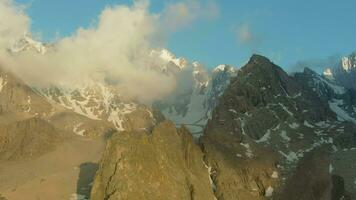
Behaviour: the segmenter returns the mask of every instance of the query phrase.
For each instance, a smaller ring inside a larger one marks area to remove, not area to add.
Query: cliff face
[[[32,118],[26,120],[15,122],[4,126],[0,126],[0,159],[21,159],[19,158],[29,159],[41,155],[50,151],[54,149],[56,145],[62,141],[65,137],[64,133],[57,129],[52,125],[45,121],[38,118]]]
[[[212,187],[209,178],[208,170],[203,161],[203,155],[199,147],[193,143],[192,135],[184,128],[176,129],[172,123],[168,122],[162,122],[151,131],[139,130],[135,130],[114,135],[109,141],[99,167],[93,186],[91,194],[91,199],[95,200],[110,199],[163,199],[188,199],[203,200],[214,199]]]

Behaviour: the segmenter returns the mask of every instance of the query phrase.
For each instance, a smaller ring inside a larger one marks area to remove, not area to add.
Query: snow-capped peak
[[[18,42],[14,44],[12,48],[10,48],[10,51],[13,53],[17,53],[28,50],[33,49],[39,53],[41,54],[45,54],[47,50],[44,44],[40,42],[33,39],[30,34],[26,33],[23,34],[25,35],[21,38],[20,38]]]
[[[236,69],[235,68],[225,64],[220,64],[222,65],[219,65],[215,68],[214,68],[213,72],[215,73],[222,72],[235,73],[236,71]]]
[[[152,50],[151,52],[151,56],[156,56],[162,60],[163,61],[167,63],[171,62],[178,66],[181,70],[182,69],[187,65],[187,63],[186,59],[182,58],[178,58],[172,53],[166,49],[162,49],[160,50]]]
[[[219,65],[213,70],[216,71],[225,71],[225,69],[227,65]]]

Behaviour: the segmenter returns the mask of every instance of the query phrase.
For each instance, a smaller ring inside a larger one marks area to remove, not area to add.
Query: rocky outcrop
[[[1,193],[0,195],[0,200],[7,200],[5,197],[1,196]]]
[[[299,163],[297,168],[295,172],[287,181],[283,191],[275,198],[280,200],[287,199],[295,200],[306,199],[340,199],[343,194],[335,195],[338,197],[332,198],[332,191],[333,185],[332,176],[329,171],[329,167],[331,163],[330,156],[329,152],[324,149],[319,149],[306,155]],[[340,192],[338,188],[335,192]]]
[[[57,144],[63,140],[65,136],[62,132],[49,123],[41,119],[37,118],[33,118],[20,121],[16,122],[6,125],[0,125],[0,159],[28,159],[42,155],[48,152],[53,150]]]
[[[203,164],[203,155],[199,147],[193,143],[192,135],[184,128],[178,129],[170,122],[165,121],[159,124],[150,131],[140,130],[128,131],[116,134],[109,140],[94,181],[91,197],[92,200],[114,199],[128,199],[132,200],[139,199],[156,200],[163,199],[186,199],[203,200],[214,199],[212,187],[209,178],[208,168]]]

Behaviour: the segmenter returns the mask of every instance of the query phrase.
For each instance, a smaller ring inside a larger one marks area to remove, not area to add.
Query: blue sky
[[[223,63],[239,66],[248,60],[252,53],[260,53],[270,58],[276,63],[288,70],[291,65],[301,60],[321,59],[334,55],[343,55],[348,54],[356,50],[356,14],[354,10],[356,6],[356,1],[352,0],[337,1],[333,0],[300,0],[296,1],[276,0],[251,0],[247,1],[217,0],[215,2],[219,10],[219,15],[213,19],[199,19],[182,29],[172,34],[169,38],[167,48],[179,56],[185,57],[192,61],[197,60],[210,67]],[[65,36],[70,35],[79,27],[86,27],[93,23],[102,10],[108,5],[125,4],[132,4],[131,0],[16,0],[16,2],[28,5],[27,12],[32,20],[32,31],[41,33],[42,37],[48,41],[58,36]],[[150,11],[158,14],[168,3],[177,1],[151,0]]]

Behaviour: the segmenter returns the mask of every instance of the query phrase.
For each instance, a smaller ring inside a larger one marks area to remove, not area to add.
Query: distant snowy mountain
[[[336,83],[346,88],[351,88],[356,89],[356,81],[355,83],[356,77],[356,52],[346,56],[342,57],[338,64],[335,66],[329,67],[324,70],[323,75],[328,78],[333,80]]]
[[[178,126],[184,124],[194,133],[198,135],[202,133],[203,128],[206,124],[211,114],[212,109],[217,105],[219,98],[227,87],[231,78],[236,75],[237,69],[227,65],[221,65],[217,67],[210,73],[203,65],[198,62],[189,63],[186,58],[177,57],[167,49],[157,49],[150,51],[148,67],[167,75],[175,77],[177,84],[177,88],[166,98],[154,103],[153,107],[161,112],[166,118],[171,120]],[[125,120],[126,115],[139,110],[152,114],[150,110],[145,108],[137,102],[125,100],[125,94],[121,94],[119,90],[109,84],[92,80],[86,80],[84,84],[78,85],[53,85],[34,89],[37,91],[49,101],[72,111],[93,120],[104,120],[113,124],[116,129],[121,131],[125,129],[123,124]],[[21,53],[27,51],[34,51],[45,56],[51,45],[46,45],[31,38],[30,35],[25,34],[9,51],[14,54]]]
[[[166,65],[170,63],[174,64],[174,65],[180,69],[183,69],[188,64],[186,59],[182,58],[178,58],[172,53],[166,49],[161,49],[159,50],[152,50],[150,54],[150,56],[156,59],[157,58],[159,59]]]
[[[27,33],[25,33],[22,38],[19,39],[18,42],[13,45],[9,50],[12,53],[19,53],[24,51],[33,50],[41,54],[45,54],[47,52],[47,48],[46,45],[41,42],[37,41],[34,39],[33,39],[31,35]]]
[[[115,88],[99,83],[94,83],[94,82],[84,87],[72,88],[62,88],[57,86],[53,86],[48,88],[43,88],[39,90],[41,94],[47,98],[51,102],[56,103],[70,110],[94,120],[106,120],[112,123],[116,128],[116,129],[121,131],[124,130],[123,121],[124,123],[124,116],[138,109],[139,105],[133,102],[125,102],[120,99],[120,94]]]
[[[190,73],[191,79],[187,87],[185,87],[183,93],[178,87],[178,91],[173,93],[169,98],[156,102],[153,107],[161,111],[165,117],[173,121],[178,126],[185,124],[191,132],[196,136],[201,135],[206,124],[211,115],[212,111],[218,103],[218,100],[228,86],[232,77],[236,76],[238,70],[228,65],[220,65],[214,69],[213,68],[211,75],[207,72],[203,65],[197,62],[193,62],[192,64],[187,66],[181,73],[183,73],[186,81],[187,77],[186,72]],[[178,82],[178,84],[183,84],[182,82]]]

